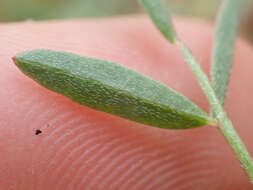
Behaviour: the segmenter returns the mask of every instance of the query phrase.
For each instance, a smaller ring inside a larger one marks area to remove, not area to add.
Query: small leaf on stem
[[[106,112],[141,123],[163,128],[174,129],[185,129],[197,127],[210,123],[208,115],[202,111],[199,107],[182,95],[169,88],[162,84],[140,74],[115,63],[97,59],[84,57],[68,53],[45,50],[35,50],[17,55],[14,59],[17,66],[27,75],[42,85],[51,90],[66,96],[78,103],[98,110]]]
[[[165,6],[165,1],[163,0],[140,0],[141,3],[145,9],[149,14],[149,15],[154,23],[160,31],[164,36],[166,38],[172,43],[174,43],[177,37],[171,20],[169,12],[168,7]]]
[[[222,105],[223,105],[226,97],[227,87],[229,83],[230,74],[232,65],[233,54],[234,52],[235,40],[237,32],[238,24],[239,20],[240,0],[224,0],[224,1],[217,19],[217,26],[215,39],[212,60],[212,67],[211,71],[212,79],[212,85],[217,97]]]

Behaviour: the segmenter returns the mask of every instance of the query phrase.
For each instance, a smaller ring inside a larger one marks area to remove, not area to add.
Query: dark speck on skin
[[[35,131],[35,135],[40,135],[38,134],[42,133],[42,131],[38,129]]]

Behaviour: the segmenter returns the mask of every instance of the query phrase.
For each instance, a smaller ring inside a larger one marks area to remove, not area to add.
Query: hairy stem
[[[218,99],[206,75],[203,71],[200,66],[191,52],[181,41],[177,40],[175,44],[179,47],[182,52],[187,63],[188,63],[196,77],[210,104],[212,110],[215,115],[215,117],[218,121],[219,128],[220,130],[235,153],[237,157],[241,163],[247,174],[252,184],[253,182],[253,161],[246,147],[234,128],[231,121],[229,119]]]

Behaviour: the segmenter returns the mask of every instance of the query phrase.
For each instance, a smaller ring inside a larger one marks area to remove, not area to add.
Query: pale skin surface
[[[253,189],[245,174],[225,140],[216,128],[207,126],[202,128],[184,131],[163,130],[138,124],[107,114],[95,111],[77,104],[60,95],[49,91],[22,74],[12,62],[11,57],[20,52],[33,49],[42,49],[62,50],[76,53],[81,55],[102,58],[119,63],[147,75],[168,85],[184,94],[206,111],[208,111],[208,104],[195,79],[189,68],[184,62],[180,52],[162,37],[147,18],[141,17],[124,17],[105,20],[84,20],[56,21],[36,23],[31,22],[14,24],[0,24],[0,31],[0,83],[1,87],[0,94],[0,149],[1,153],[0,166],[0,189],[30,190],[57,189],[108,189],[116,190],[141,189],[214,190],[220,190]],[[253,155],[252,122],[253,105],[252,101],[253,91],[252,83],[253,79],[253,48],[246,42],[238,39],[230,88],[226,105],[226,109],[234,124],[249,150]],[[181,39],[193,50],[205,71],[209,70],[213,31],[213,27],[199,21],[179,19],[175,23]],[[35,135],[36,129],[40,129],[43,133]]]

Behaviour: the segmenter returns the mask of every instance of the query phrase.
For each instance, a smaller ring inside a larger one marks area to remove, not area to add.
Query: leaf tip
[[[15,65],[17,65],[17,61],[16,56],[14,56],[13,55],[12,60]]]
[[[170,14],[165,5],[164,6],[165,1],[163,0],[139,0],[140,4],[144,8],[151,18],[151,19],[156,26],[162,34],[170,43],[175,44],[177,37],[171,18]]]
[[[16,67],[17,67],[21,70],[22,70],[22,66],[20,62],[19,63],[18,55],[15,56],[14,57],[13,55],[12,60]]]

